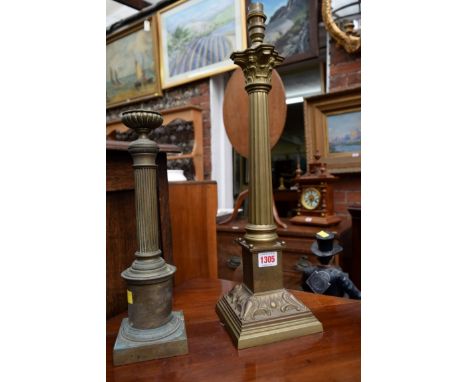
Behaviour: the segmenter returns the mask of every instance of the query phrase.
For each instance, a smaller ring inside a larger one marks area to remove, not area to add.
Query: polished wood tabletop
[[[292,290],[291,292],[310,308],[323,325],[325,332],[243,350],[236,350],[228,334],[219,321],[215,311],[215,305],[218,299],[235,285],[232,281],[207,279],[190,280],[174,289],[174,310],[183,310],[188,340],[189,354],[170,358],[148,361],[122,366],[112,366],[112,350],[122,318],[126,317],[126,313],[110,318],[107,322],[107,380],[116,382],[133,381],[226,381],[333,381],[337,382],[360,381],[360,344],[361,306],[359,301],[325,296]]]

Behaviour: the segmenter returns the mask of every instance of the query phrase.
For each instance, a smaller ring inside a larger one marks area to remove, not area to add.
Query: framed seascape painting
[[[262,0],[264,7],[264,12],[267,16],[264,42],[274,45],[279,52],[281,56],[285,57],[284,64],[300,61],[318,56],[319,53],[318,46],[317,0]],[[249,3],[258,1],[247,0]]]
[[[144,22],[143,20],[121,31],[115,33],[107,37],[106,58],[106,103],[108,108],[149,98],[162,95],[159,73],[157,42],[157,33],[154,15],[147,24],[150,28],[144,28]]]
[[[311,163],[314,153],[318,150],[332,172],[359,172],[361,161],[361,96],[360,89],[350,90],[309,98],[304,101],[305,113],[305,131],[308,163]]]
[[[167,88],[171,87],[233,69],[237,67],[229,58],[232,52],[245,49],[246,43],[244,0],[182,0],[171,5],[157,13],[160,42],[161,70],[162,87]]]

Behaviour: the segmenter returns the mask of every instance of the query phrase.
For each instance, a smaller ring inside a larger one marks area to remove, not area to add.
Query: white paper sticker
[[[267,267],[276,266],[277,264],[277,252],[262,252],[258,254],[258,267]]]
[[[312,221],[312,217],[306,217],[305,220],[305,222],[311,223]]]
[[[352,156],[353,158],[361,156],[360,155],[360,153],[352,153]]]

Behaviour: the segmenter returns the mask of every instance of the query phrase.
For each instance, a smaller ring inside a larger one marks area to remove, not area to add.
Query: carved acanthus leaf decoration
[[[228,294],[228,301],[240,319],[245,322],[254,321],[265,316],[269,317],[273,317],[289,311],[299,312],[308,310],[308,308],[304,305],[285,289],[280,290],[274,293],[269,292],[263,295],[261,293],[253,294],[241,284],[234,287]]]
[[[284,60],[274,48],[272,45],[262,44],[254,48],[249,48],[242,52],[236,52],[232,53],[231,58],[235,63],[241,67],[245,75],[245,81],[246,85],[262,84],[270,86],[273,68],[279,64]]]

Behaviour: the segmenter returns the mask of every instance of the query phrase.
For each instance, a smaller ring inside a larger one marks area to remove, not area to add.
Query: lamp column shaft
[[[249,137],[250,144],[249,151],[249,167],[250,175],[249,190],[250,206],[248,216],[252,231],[255,225],[274,225],[273,214],[271,159],[269,136],[268,101],[268,91],[264,85],[259,91],[254,86],[249,94],[249,124],[250,128]]]
[[[158,222],[157,190],[156,169],[155,161],[157,150],[154,144],[154,150],[148,147],[149,151],[144,154],[140,153],[132,155],[134,162],[135,198],[137,229],[137,237],[139,245],[138,257],[145,257],[145,254],[150,254],[159,251]]]
[[[271,88],[270,76],[273,69],[273,64],[268,71],[268,76],[260,76],[265,72],[256,71],[251,82],[247,79],[246,89],[249,95],[249,169],[250,173],[249,188],[249,195],[250,201],[248,215],[248,224],[246,225],[245,244],[242,251],[244,283],[253,293],[283,288],[283,274],[281,266],[259,268],[259,257],[266,254],[275,254],[277,264],[281,264],[282,254],[273,218],[273,198],[271,164],[271,155],[269,137],[268,93]],[[270,52],[260,52],[256,57],[260,60],[264,58],[263,54]]]
[[[129,323],[132,327],[140,329],[149,329],[158,327],[169,321],[172,310],[172,274],[175,270],[165,263],[161,256],[161,251],[159,247],[159,238],[157,194],[157,168],[155,161],[158,150],[155,142],[150,140],[144,132],[138,139],[130,144],[129,149],[133,159],[135,186],[135,198],[137,238],[140,249],[135,253],[136,258],[131,267],[123,273],[123,277],[127,279],[129,294],[129,303],[128,307]]]
[[[242,253],[244,284],[254,293],[283,288],[281,263],[282,257],[282,245],[279,241],[273,217],[273,198],[269,128],[268,94],[271,89],[271,78],[274,67],[284,60],[275,49],[273,45],[263,44],[266,17],[263,12],[263,5],[256,3],[251,3],[247,20],[251,46],[242,52],[234,52],[231,56],[234,62],[242,68],[245,78],[245,88],[249,97],[249,200],[248,222],[245,228],[246,233],[240,243],[244,249]],[[266,266],[262,262],[265,256],[274,261]]]

